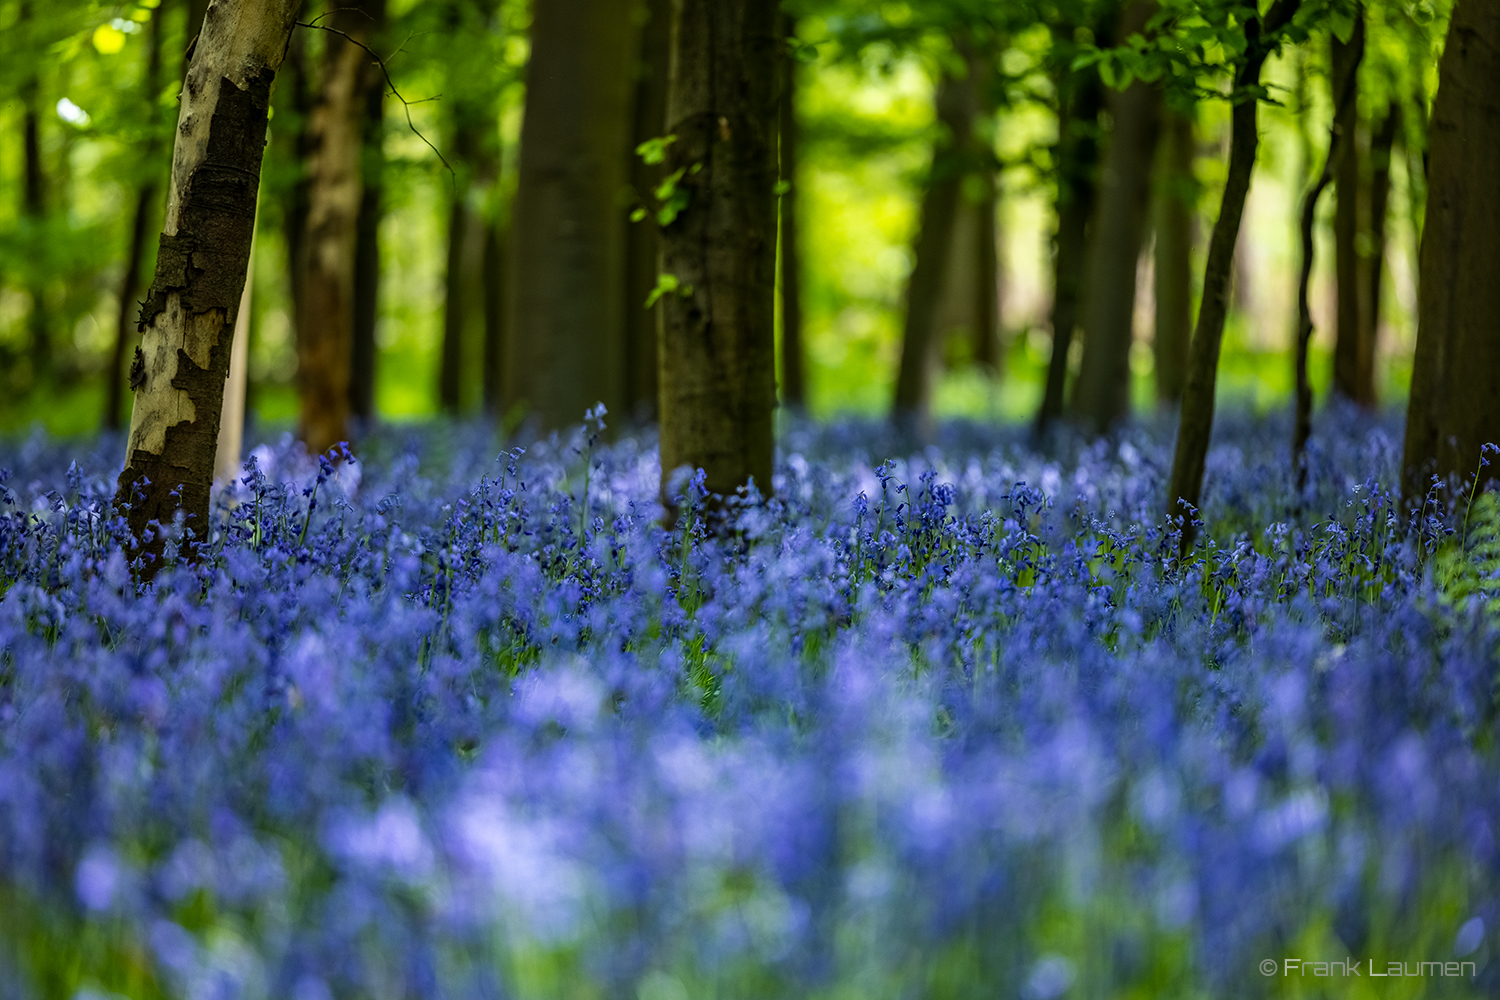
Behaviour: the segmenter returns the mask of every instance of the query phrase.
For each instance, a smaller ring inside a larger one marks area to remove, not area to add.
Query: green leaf
[[[667,148],[678,139],[676,135],[665,136],[646,140],[637,146],[635,150],[636,154],[648,165],[656,165],[664,162]]]
[[[646,300],[644,306],[647,310],[653,306],[665,295],[678,291],[680,286],[679,280],[675,275],[668,273],[660,273],[658,277],[657,284]]]

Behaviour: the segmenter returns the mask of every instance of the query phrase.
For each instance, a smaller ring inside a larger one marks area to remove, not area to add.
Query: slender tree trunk
[[[282,137],[272,155],[282,155],[280,150],[288,150],[295,179],[282,191],[280,200],[281,228],[286,247],[288,289],[294,328],[302,315],[307,264],[306,241],[310,185],[309,165],[312,157],[311,116],[313,102],[312,75],[307,56],[306,39],[310,31],[293,32],[281,75],[276,104],[279,121],[277,134]],[[315,9],[303,10],[304,19],[315,15]],[[317,0],[312,0],[306,7],[314,8]]]
[[[656,287],[659,268],[660,244],[657,224],[649,217],[627,226],[625,298],[624,304],[625,398],[630,416],[642,422],[653,422],[657,416],[659,387],[657,347],[660,307],[643,305]],[[666,113],[672,10],[671,0],[649,0],[645,5],[647,17],[641,32],[634,93],[633,122],[627,152],[632,190],[643,205],[652,204],[652,193],[663,180],[660,164],[647,164],[634,151],[645,141],[661,138],[666,132]]]
[[[781,42],[776,5],[768,0],[675,0],[667,129],[679,138],[668,150],[668,169],[683,169],[689,200],[686,210],[662,231],[662,271],[678,278],[678,292],[664,296],[661,343],[661,459],[663,499],[670,504],[671,477],[681,467],[705,470],[708,491],[728,497],[752,477],[763,492],[770,492],[774,444],[773,420],[775,400],[774,312],[777,210],[775,194],[778,70]]]
[[[125,467],[119,477],[116,504],[127,507],[127,521],[148,555],[159,556],[165,539],[141,537],[152,522],[168,524],[181,509],[195,538],[206,538],[214,458],[233,333],[248,267],[272,82],[284,55],[296,12],[296,0],[214,0],[208,11],[183,92],[166,214],[153,283],[139,317],[144,340],[131,370],[135,397]],[[160,564],[151,558],[144,568],[152,576]]]
[[[45,270],[40,252],[47,242],[43,232],[46,222],[46,180],[40,144],[39,79],[34,69],[21,83],[20,94],[23,112],[22,138],[23,144],[24,178],[22,211],[25,218],[32,261],[32,275],[29,284],[30,310],[28,316],[33,384],[40,382],[51,369],[50,321],[47,305]],[[32,18],[30,2],[21,2],[19,17],[20,27],[25,28]]]
[[[1353,136],[1340,126],[1348,108],[1357,102],[1357,71],[1340,74],[1338,89],[1334,92],[1334,122],[1330,129],[1327,157],[1321,174],[1303,198],[1299,227],[1301,256],[1298,292],[1298,328],[1295,357],[1296,407],[1292,456],[1296,474],[1296,493],[1301,496],[1307,480],[1306,444],[1311,434],[1312,393],[1308,369],[1308,354],[1314,327],[1309,298],[1309,287],[1315,263],[1315,232],[1317,203],[1323,192],[1331,182],[1344,144],[1353,140]]]
[[[1302,0],[1275,0],[1263,17],[1250,17],[1244,24],[1246,48],[1235,74],[1230,156],[1221,209],[1211,236],[1197,323],[1190,349],[1188,378],[1184,391],[1169,494],[1168,517],[1183,517],[1180,551],[1184,556],[1191,548],[1196,532],[1194,521],[1200,504],[1205,464],[1213,426],[1217,368],[1227,310],[1230,279],[1235,247],[1256,159],[1258,143],[1258,97],[1245,91],[1259,86],[1262,67],[1276,43],[1276,36],[1292,20]]]
[[[1110,91],[1108,103],[1114,125],[1104,152],[1098,205],[1087,269],[1087,294],[1083,309],[1084,347],[1081,367],[1072,400],[1072,411],[1096,433],[1103,434],[1129,415],[1131,388],[1129,357],[1132,343],[1138,266],[1148,227],[1152,169],[1161,127],[1161,94],[1155,86],[1138,81],[1124,91]],[[1142,30],[1157,7],[1155,0],[1137,0],[1122,11],[1118,37],[1127,37]]]
[[[1064,70],[1060,81],[1059,136],[1054,152],[1057,175],[1057,227],[1054,261],[1054,295],[1051,314],[1052,346],[1043,401],[1036,420],[1036,433],[1041,434],[1063,413],[1070,352],[1077,320],[1082,288],[1080,279],[1087,254],[1090,222],[1096,202],[1099,164],[1098,121],[1103,105],[1103,89],[1096,72],[1091,69],[1078,73]]]
[[[1195,155],[1194,115],[1168,107],[1165,112],[1158,162],[1160,182],[1156,193],[1154,269],[1155,318],[1153,345],[1157,398],[1162,404],[1178,404],[1185,385],[1192,325],[1192,255],[1198,187],[1193,168]]]
[[[248,363],[251,329],[254,276],[254,240],[252,236],[251,252],[247,263],[245,280],[235,321],[228,374],[225,385],[219,430],[215,446],[214,480],[231,484],[241,471],[241,460],[248,389]]]
[[[783,53],[781,63],[783,71],[779,101],[779,154],[781,185],[779,204],[779,239],[781,306],[781,367],[780,396],[783,404],[799,413],[806,408],[805,349],[803,340],[802,271],[798,217],[798,193],[796,181],[800,136],[796,108],[798,61],[789,49]],[[796,18],[783,14],[783,34],[788,40],[796,37]]]
[[[908,282],[901,354],[892,415],[898,427],[923,437],[928,435],[935,364],[941,346],[939,321],[955,243],[954,233],[960,213],[964,178],[974,154],[974,131],[980,104],[972,72],[961,79],[943,77],[935,91],[937,119],[943,132],[936,141],[927,186],[921,203],[918,233],[914,243],[914,265]]]
[[[464,333],[466,313],[465,249],[468,242],[471,212],[467,203],[467,186],[465,182],[450,194],[445,271],[444,321],[441,345],[439,383],[439,404],[444,413],[455,417],[461,412]],[[454,149],[472,148],[474,136],[461,133],[455,138]]]
[[[1360,256],[1360,295],[1361,339],[1359,383],[1369,390],[1368,404],[1373,406],[1379,403],[1375,369],[1378,344],[1382,290],[1387,237],[1387,219],[1391,186],[1390,166],[1393,147],[1400,121],[1398,104],[1392,102],[1379,127],[1372,135],[1369,157],[1371,171],[1368,202],[1369,252]]]
[[[981,197],[973,207],[976,218],[974,255],[976,262],[976,280],[973,291],[973,358],[986,376],[993,379],[998,377],[1002,365],[1001,322],[1001,266],[999,254],[998,214],[999,210],[999,183],[994,171],[979,174]]]
[[[1420,506],[1432,474],[1454,486],[1479,470],[1482,445],[1500,441],[1500,255],[1500,202],[1494,180],[1495,163],[1500,162],[1500,107],[1493,96],[1500,91],[1500,6],[1484,0],[1458,0],[1452,15],[1429,132],[1430,168],[1426,215],[1420,261],[1419,328],[1408,411],[1403,466],[1403,489],[1407,504]],[[1484,477],[1496,474],[1493,460]]]
[[[102,427],[111,432],[119,431],[123,423],[123,389],[126,384],[125,359],[139,306],[136,297],[139,292],[152,215],[157,203],[160,189],[156,176],[150,176],[138,187],[126,256],[126,268],[118,291],[119,305],[114,342],[105,381],[105,404]],[[161,89],[163,30],[166,2],[152,12],[148,24],[148,59],[142,85],[142,95],[151,129],[142,158],[154,167],[159,153],[156,125],[158,120],[157,103]]]
[[[361,88],[363,99],[363,123],[361,168],[362,189],[356,224],[349,405],[351,414],[358,422],[367,423],[375,418],[376,339],[381,265],[379,231],[383,216],[384,128],[384,103],[386,83],[378,65],[370,59],[365,63]],[[370,38],[380,41],[385,27],[386,0],[365,0],[363,8],[370,17]]]
[[[365,68],[371,57],[358,46],[337,34],[326,33],[318,97],[309,115],[308,208],[304,241],[304,282],[297,322],[302,437],[311,453],[321,453],[349,437],[351,363],[353,350],[355,258],[361,196]],[[373,25],[362,7],[346,1],[323,22],[368,45]]]
[[[1349,399],[1364,405],[1373,404],[1373,386],[1364,382],[1362,304],[1358,242],[1363,195],[1362,160],[1356,136],[1359,126],[1357,100],[1341,107],[1335,126],[1344,137],[1335,166],[1336,209],[1334,223],[1335,265],[1337,280],[1337,334],[1334,356],[1334,390]],[[1332,83],[1335,93],[1342,93],[1346,76],[1357,77],[1365,46],[1364,15],[1361,7],[1350,42],[1344,43],[1335,37],[1332,41]]]
[[[490,213],[486,220],[485,239],[482,265],[484,277],[483,290],[484,299],[483,406],[485,414],[492,419],[498,419],[503,414],[503,354],[506,335],[506,305],[504,291],[506,285],[505,232],[505,210],[499,203],[500,182],[498,172],[492,190]]]
[[[535,6],[517,189],[512,226],[515,254],[511,271],[511,328],[504,368],[507,405],[523,405],[547,429],[574,425],[598,402],[619,411],[624,393],[624,258],[626,211],[619,198],[627,183],[624,150],[630,128],[628,71],[637,49],[632,0],[552,0]]]

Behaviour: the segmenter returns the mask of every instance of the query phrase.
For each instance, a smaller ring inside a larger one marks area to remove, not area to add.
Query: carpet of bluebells
[[[219,493],[209,549],[192,565],[169,539],[163,571],[145,584],[110,505],[120,442],[10,441],[0,455],[0,997],[247,998],[983,998],[1500,995],[1500,752],[1496,689],[1500,650],[1500,517],[1486,495],[1406,513],[1395,496],[1400,423],[1334,414],[1312,443],[1312,486],[1293,496],[1283,418],[1222,417],[1210,460],[1199,544],[1185,561],[1163,510],[1173,428],[1142,423],[1105,442],[1057,441],[1038,451],[1016,430],[953,423],[926,450],[903,450],[876,424],[793,425],[783,434],[774,482],[729,502],[730,531],[712,534],[698,481],[681,479],[675,519],[662,518],[657,451],[650,435],[600,438],[589,429],[515,446],[476,426],[387,429],[360,443],[354,461],[311,460],[288,440],[256,447],[239,482]],[[1262,961],[1474,962],[1461,977],[1378,981],[1261,975]]]

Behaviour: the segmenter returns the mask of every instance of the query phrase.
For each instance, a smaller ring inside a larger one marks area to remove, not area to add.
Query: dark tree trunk
[[[998,223],[999,202],[998,179],[994,171],[979,174],[981,197],[973,207],[976,219],[974,230],[976,273],[973,295],[972,344],[974,361],[989,378],[993,379],[999,376],[1002,361],[1001,328],[1001,272]]]
[[[939,349],[939,319],[955,244],[955,229],[961,207],[964,177],[975,154],[974,128],[981,107],[972,72],[961,79],[944,76],[935,89],[936,116],[942,131],[935,144],[929,176],[920,209],[919,226],[913,249],[914,265],[908,282],[901,354],[892,415],[898,427],[923,437],[927,436],[935,365]]]
[[[1359,382],[1369,387],[1369,405],[1378,403],[1375,363],[1379,344],[1378,340],[1387,237],[1387,219],[1391,186],[1390,166],[1393,147],[1400,122],[1399,104],[1392,102],[1379,127],[1372,135],[1369,153],[1370,177],[1368,206],[1369,252],[1360,259],[1361,324],[1362,323]]]
[[[307,262],[305,250],[310,186],[309,165],[312,153],[310,122],[313,101],[311,69],[308,62],[306,39],[309,33],[306,29],[293,32],[277,89],[276,105],[281,123],[278,127],[278,150],[290,146],[289,158],[295,178],[280,194],[281,229],[286,245],[288,291],[294,325],[302,314]],[[314,15],[316,10],[303,10],[303,19]]]
[[[1420,261],[1419,328],[1407,418],[1402,487],[1408,504],[1420,506],[1432,474],[1453,485],[1477,473],[1483,444],[1500,442],[1500,279],[1500,202],[1494,180],[1495,164],[1500,161],[1500,108],[1494,97],[1500,90],[1500,6],[1485,0],[1458,0],[1452,15],[1429,132],[1430,167],[1426,215]],[[1485,477],[1496,474],[1493,461]]]
[[[1192,255],[1198,187],[1194,173],[1195,143],[1193,114],[1166,108],[1159,154],[1159,185],[1156,195],[1154,269],[1155,317],[1153,347],[1157,398],[1163,404],[1178,404],[1185,385],[1192,323]]]
[[[1083,309],[1084,347],[1081,367],[1072,400],[1072,410],[1093,432],[1103,434],[1129,415],[1131,388],[1130,360],[1138,267],[1148,225],[1152,172],[1161,126],[1161,94],[1155,86],[1137,81],[1124,91],[1111,91],[1107,99],[1114,125],[1105,148],[1098,202],[1087,269],[1087,294]],[[1121,13],[1118,37],[1126,38],[1142,30],[1157,7],[1155,0],[1136,0]]]
[[[119,308],[114,341],[105,383],[104,429],[113,432],[120,430],[123,423],[123,391],[126,384],[125,360],[139,305],[137,300],[153,213],[158,202],[160,189],[156,178],[150,175],[137,189],[126,259],[126,268],[119,287]],[[142,96],[150,122],[150,137],[145,146],[142,158],[153,166],[159,155],[157,102],[161,89],[163,23],[167,5],[165,2],[150,14],[147,67],[142,82]]]
[[[304,281],[297,321],[302,436],[310,452],[319,453],[348,438],[354,314],[354,284],[358,221],[361,199],[365,68],[371,58],[363,49],[337,34],[326,34],[318,96],[309,116],[308,202],[304,244]],[[368,45],[373,25],[363,5],[346,1],[323,22]]]
[[[119,478],[115,504],[127,507],[127,520],[146,553],[159,557],[165,538],[143,539],[151,523],[169,524],[180,509],[194,538],[205,539],[223,390],[230,360],[233,332],[248,267],[272,81],[285,53],[297,8],[296,0],[214,0],[207,14],[183,92],[167,209],[154,280],[139,318],[143,339],[130,375],[135,396],[125,467]],[[160,565],[152,558],[144,568],[149,577]]]
[[[462,381],[467,292],[469,283],[465,279],[466,248],[472,214],[467,203],[467,184],[461,184],[450,195],[447,231],[443,333],[441,344],[438,394],[440,408],[452,417],[458,415],[462,408]],[[461,131],[454,143],[454,151],[473,147],[473,136]]]
[[[783,71],[779,104],[779,148],[781,188],[779,203],[779,240],[782,332],[780,396],[783,404],[796,411],[805,410],[807,400],[801,293],[802,280],[798,214],[798,192],[796,182],[800,135],[796,112],[797,76],[798,62],[789,47],[782,55]],[[783,15],[783,34],[788,39],[796,38],[796,21],[791,15]]]
[[[497,175],[489,216],[486,220],[485,241],[482,260],[484,308],[483,381],[482,392],[484,413],[490,418],[497,419],[503,414],[503,354],[506,335],[506,309],[504,291],[506,286],[505,233],[503,208],[498,203],[499,180]]]
[[[690,200],[684,212],[662,230],[662,271],[677,276],[679,291],[664,296],[661,345],[661,458],[663,499],[670,504],[671,477],[678,468],[703,469],[709,492],[729,497],[752,478],[766,495],[771,491],[775,400],[774,308],[777,210],[775,193],[778,71],[781,43],[776,5],[768,0],[675,0],[667,131],[679,138],[668,150],[668,170],[699,170],[684,175]]]
[[[1314,327],[1309,298],[1309,287],[1315,263],[1315,232],[1317,203],[1323,192],[1331,182],[1344,144],[1352,141],[1354,137],[1340,126],[1348,108],[1356,103],[1358,63],[1351,70],[1339,76],[1339,88],[1333,94],[1335,111],[1334,122],[1330,129],[1327,157],[1321,174],[1303,198],[1299,227],[1301,259],[1298,290],[1298,329],[1295,353],[1296,405],[1292,454],[1296,475],[1296,491],[1300,498],[1307,480],[1306,444],[1311,434],[1312,393],[1308,369],[1308,354]]]
[[[367,423],[375,417],[376,339],[380,275],[379,228],[383,217],[384,117],[385,78],[372,59],[366,63],[363,76],[362,192],[357,216],[353,292],[353,320],[350,369],[349,409],[354,419]],[[385,26],[386,0],[366,0],[364,10],[373,19],[369,25],[372,39],[380,40]]]
[[[659,269],[660,244],[657,224],[649,217],[630,224],[627,230],[624,324],[625,379],[624,396],[630,417],[644,423],[656,421],[659,395],[657,349],[660,306],[644,306],[656,286]],[[651,205],[653,192],[662,181],[661,165],[645,163],[635,151],[643,143],[666,134],[666,109],[672,12],[671,0],[647,0],[647,19],[641,31],[633,101],[633,125],[627,149],[631,187],[642,205]]]
[[[514,205],[510,335],[504,368],[507,405],[524,407],[547,429],[576,425],[596,402],[619,411],[624,394],[624,258],[626,210],[619,197],[627,182],[624,150],[629,132],[630,66],[638,49],[632,0],[552,0],[534,8],[517,192]]]
[[[1099,160],[1098,123],[1103,104],[1103,89],[1096,72],[1091,68],[1082,72],[1062,71],[1059,87],[1059,139],[1054,149],[1057,177],[1057,227],[1054,256],[1054,295],[1051,314],[1052,346],[1043,401],[1036,420],[1037,433],[1042,433],[1063,413],[1070,355],[1082,291],[1080,278],[1087,255],[1089,229],[1097,194]]]
[[[1372,370],[1362,321],[1361,264],[1358,247],[1364,191],[1360,150],[1356,137],[1359,125],[1357,101],[1351,101],[1339,109],[1335,127],[1345,139],[1338,144],[1339,151],[1334,174],[1337,199],[1334,224],[1335,266],[1337,281],[1337,334],[1334,354],[1333,387],[1336,392],[1362,405],[1372,405],[1374,401],[1373,383],[1364,377],[1364,372]],[[1361,8],[1350,42],[1344,44],[1335,37],[1332,42],[1332,84],[1335,94],[1343,92],[1346,77],[1357,77],[1365,46],[1364,16]]]
[[[42,380],[51,368],[50,320],[47,305],[45,269],[40,263],[46,240],[43,230],[46,224],[46,180],[40,144],[39,80],[34,70],[20,84],[20,94],[23,112],[22,130],[24,173],[22,213],[25,219],[32,264],[28,291],[30,299],[28,326],[33,384]],[[24,30],[31,18],[31,3],[24,2],[20,5],[19,24]]]
[[[1184,555],[1191,549],[1196,532],[1194,520],[1200,504],[1205,464],[1213,426],[1217,371],[1226,314],[1234,253],[1258,148],[1258,98],[1251,89],[1259,86],[1262,67],[1277,41],[1276,37],[1294,16],[1302,0],[1275,0],[1263,18],[1251,17],[1245,23],[1246,48],[1235,74],[1230,156],[1221,208],[1211,236],[1198,318],[1190,350],[1188,378],[1185,386],[1168,499],[1168,517],[1183,517],[1179,551]]]

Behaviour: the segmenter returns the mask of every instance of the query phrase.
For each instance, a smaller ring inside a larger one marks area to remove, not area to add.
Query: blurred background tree
[[[1248,5],[1230,0],[1017,0],[789,0],[782,7],[775,150],[780,176],[775,322],[781,404],[816,415],[894,413],[912,427],[951,414],[1046,423],[1071,416],[1096,432],[1180,398],[1207,247],[1227,173],[1230,74]],[[671,183],[668,155],[642,156],[664,140],[672,4],[664,0],[572,0],[536,8],[523,0],[308,3],[300,17],[335,31],[298,28],[277,83],[262,194],[249,334],[249,421],[262,433],[298,428],[315,447],[358,432],[363,422],[490,414],[510,428],[529,418],[566,426],[597,400],[630,421],[657,418],[661,297],[659,232],[686,185]],[[0,0],[0,431],[120,429],[136,306],[153,266],[179,84],[204,0]],[[1299,204],[1321,162],[1337,74],[1356,64],[1358,98],[1338,127],[1351,135],[1316,221],[1310,378],[1321,400],[1331,388],[1362,406],[1405,400],[1417,325],[1417,252],[1426,198],[1426,125],[1452,0],[1307,0],[1299,33],[1265,63],[1260,149],[1234,259],[1217,394],[1265,410],[1293,396]],[[387,75],[346,34],[381,54]]]

